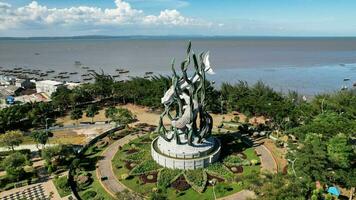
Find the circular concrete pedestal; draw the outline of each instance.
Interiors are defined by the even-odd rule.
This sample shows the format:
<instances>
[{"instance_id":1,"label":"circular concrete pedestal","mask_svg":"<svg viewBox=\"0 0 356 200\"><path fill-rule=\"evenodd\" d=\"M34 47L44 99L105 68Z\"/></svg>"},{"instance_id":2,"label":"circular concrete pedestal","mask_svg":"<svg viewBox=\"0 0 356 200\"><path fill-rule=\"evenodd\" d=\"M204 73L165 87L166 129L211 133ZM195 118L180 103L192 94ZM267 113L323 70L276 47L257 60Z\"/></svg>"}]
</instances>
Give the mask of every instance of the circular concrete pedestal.
<instances>
[{"instance_id":1,"label":"circular concrete pedestal","mask_svg":"<svg viewBox=\"0 0 356 200\"><path fill-rule=\"evenodd\" d=\"M154 160L159 164L164 167L175 169L195 169L207 167L210 164L218 160L220 154L221 148L220 142L216 138L212 137L206 139L199 144L195 139L192 145L188 145L184 139L185 138L181 138L182 144L178 144L173 140L169 142L165 140L159 136L152 142L151 147L151 153Z\"/></svg>"}]
</instances>

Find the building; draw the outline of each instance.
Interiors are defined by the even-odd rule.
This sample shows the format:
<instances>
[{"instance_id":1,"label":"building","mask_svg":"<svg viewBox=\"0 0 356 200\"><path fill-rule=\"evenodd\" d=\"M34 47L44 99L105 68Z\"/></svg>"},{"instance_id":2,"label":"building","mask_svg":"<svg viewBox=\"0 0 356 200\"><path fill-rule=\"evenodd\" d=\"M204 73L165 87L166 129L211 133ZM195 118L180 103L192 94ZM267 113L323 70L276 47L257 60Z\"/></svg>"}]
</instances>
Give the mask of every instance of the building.
<instances>
[{"instance_id":1,"label":"building","mask_svg":"<svg viewBox=\"0 0 356 200\"><path fill-rule=\"evenodd\" d=\"M28 79L16 79L15 84L15 86L20 87L25 89L29 88L34 84Z\"/></svg>"},{"instance_id":2,"label":"building","mask_svg":"<svg viewBox=\"0 0 356 200\"><path fill-rule=\"evenodd\" d=\"M42 92L46 93L50 96L52 93L56 91L58 87L63 86L63 83L61 82L49 80L46 80L42 81L37 81L36 84L36 92L38 93L42 93Z\"/></svg>"}]
</instances>

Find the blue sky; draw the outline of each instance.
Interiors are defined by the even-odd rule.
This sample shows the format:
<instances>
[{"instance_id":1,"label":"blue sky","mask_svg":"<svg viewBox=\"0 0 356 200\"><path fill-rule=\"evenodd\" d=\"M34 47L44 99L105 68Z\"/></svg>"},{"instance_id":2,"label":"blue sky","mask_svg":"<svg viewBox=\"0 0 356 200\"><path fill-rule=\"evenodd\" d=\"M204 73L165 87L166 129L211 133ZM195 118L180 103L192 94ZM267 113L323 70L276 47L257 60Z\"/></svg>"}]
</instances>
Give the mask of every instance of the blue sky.
<instances>
[{"instance_id":1,"label":"blue sky","mask_svg":"<svg viewBox=\"0 0 356 200\"><path fill-rule=\"evenodd\" d=\"M220 35L275 36L356 36L356 0L193 0L80 0L0 0L0 36L61 36L84 35Z\"/></svg>"}]
</instances>

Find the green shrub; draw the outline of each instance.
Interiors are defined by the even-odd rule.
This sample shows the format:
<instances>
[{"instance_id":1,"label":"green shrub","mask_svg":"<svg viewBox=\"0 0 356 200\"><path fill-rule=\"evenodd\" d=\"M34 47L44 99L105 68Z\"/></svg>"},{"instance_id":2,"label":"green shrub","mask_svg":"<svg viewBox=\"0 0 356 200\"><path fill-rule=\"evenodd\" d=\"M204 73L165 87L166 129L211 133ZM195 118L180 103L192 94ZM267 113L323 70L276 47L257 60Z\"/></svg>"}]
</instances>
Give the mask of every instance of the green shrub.
<instances>
[{"instance_id":1,"label":"green shrub","mask_svg":"<svg viewBox=\"0 0 356 200\"><path fill-rule=\"evenodd\" d=\"M220 178L229 179L233 178L233 173L228 169L221 163L216 163L209 165L205 170L210 174L220 177Z\"/></svg>"},{"instance_id":2,"label":"green shrub","mask_svg":"<svg viewBox=\"0 0 356 200\"><path fill-rule=\"evenodd\" d=\"M67 180L67 176L64 176L60 177L56 179L53 180L54 184L56 187L60 196L63 197L67 196L71 194L71 190L69 184Z\"/></svg>"},{"instance_id":3,"label":"green shrub","mask_svg":"<svg viewBox=\"0 0 356 200\"><path fill-rule=\"evenodd\" d=\"M226 165L242 165L244 160L241 157L233 155L230 155L226 157L223 161Z\"/></svg>"},{"instance_id":4,"label":"green shrub","mask_svg":"<svg viewBox=\"0 0 356 200\"><path fill-rule=\"evenodd\" d=\"M138 165L130 171L130 175L139 175L154 171L160 168L160 166L153 160L147 160Z\"/></svg>"},{"instance_id":5,"label":"green shrub","mask_svg":"<svg viewBox=\"0 0 356 200\"><path fill-rule=\"evenodd\" d=\"M251 165L254 165L252 166L259 164L261 162L259 160L253 159L250 161Z\"/></svg>"},{"instance_id":6,"label":"green shrub","mask_svg":"<svg viewBox=\"0 0 356 200\"><path fill-rule=\"evenodd\" d=\"M83 200L92 200L97 194L97 192L90 190L88 191L87 191L81 196Z\"/></svg>"},{"instance_id":7,"label":"green shrub","mask_svg":"<svg viewBox=\"0 0 356 200\"><path fill-rule=\"evenodd\" d=\"M125 173L121 175L121 180L125 180L130 176L126 173Z\"/></svg>"},{"instance_id":8,"label":"green shrub","mask_svg":"<svg viewBox=\"0 0 356 200\"><path fill-rule=\"evenodd\" d=\"M137 161L141 161L145 159L143 158L148 154L144 151L139 151L139 152L131 154L129 154L126 158L126 160L133 161L133 162Z\"/></svg>"},{"instance_id":9,"label":"green shrub","mask_svg":"<svg viewBox=\"0 0 356 200\"><path fill-rule=\"evenodd\" d=\"M158 175L157 186L160 188L165 188L167 187L181 175L182 171L177 169L174 170L172 169L165 168L161 170L160 171Z\"/></svg>"},{"instance_id":10,"label":"green shrub","mask_svg":"<svg viewBox=\"0 0 356 200\"><path fill-rule=\"evenodd\" d=\"M186 180L192 187L192 188L198 192L202 193L204 191L207 181L207 175L205 171L201 170L188 170L184 172L184 175Z\"/></svg>"}]
</instances>

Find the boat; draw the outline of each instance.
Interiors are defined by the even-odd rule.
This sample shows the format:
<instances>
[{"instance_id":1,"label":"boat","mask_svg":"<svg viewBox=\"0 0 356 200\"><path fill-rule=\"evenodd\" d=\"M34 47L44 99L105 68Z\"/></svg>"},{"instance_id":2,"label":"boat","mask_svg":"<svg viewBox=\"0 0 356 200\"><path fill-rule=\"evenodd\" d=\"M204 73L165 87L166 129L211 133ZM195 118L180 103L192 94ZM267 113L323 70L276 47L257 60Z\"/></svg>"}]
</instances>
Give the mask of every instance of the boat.
<instances>
[{"instance_id":1,"label":"boat","mask_svg":"<svg viewBox=\"0 0 356 200\"><path fill-rule=\"evenodd\" d=\"M83 64L79 61L75 61L75 63L73 64L77 65L81 65Z\"/></svg>"},{"instance_id":2,"label":"boat","mask_svg":"<svg viewBox=\"0 0 356 200\"><path fill-rule=\"evenodd\" d=\"M41 54L37 52L33 55L39 55Z\"/></svg>"},{"instance_id":3,"label":"boat","mask_svg":"<svg viewBox=\"0 0 356 200\"><path fill-rule=\"evenodd\" d=\"M153 72L145 72L145 75L149 75L153 74Z\"/></svg>"},{"instance_id":4,"label":"boat","mask_svg":"<svg viewBox=\"0 0 356 200\"><path fill-rule=\"evenodd\" d=\"M73 75L78 74L78 72L71 72L68 74Z\"/></svg>"},{"instance_id":5,"label":"boat","mask_svg":"<svg viewBox=\"0 0 356 200\"><path fill-rule=\"evenodd\" d=\"M87 72L94 72L96 71L92 69L88 69Z\"/></svg>"},{"instance_id":6,"label":"boat","mask_svg":"<svg viewBox=\"0 0 356 200\"><path fill-rule=\"evenodd\" d=\"M116 78L121 76L119 75L113 75L112 77Z\"/></svg>"},{"instance_id":7,"label":"boat","mask_svg":"<svg viewBox=\"0 0 356 200\"><path fill-rule=\"evenodd\" d=\"M342 80L347 81L351 80L349 79L351 78L345 78Z\"/></svg>"},{"instance_id":8,"label":"boat","mask_svg":"<svg viewBox=\"0 0 356 200\"><path fill-rule=\"evenodd\" d=\"M59 75L69 74L68 73L68 72L60 72Z\"/></svg>"},{"instance_id":9,"label":"boat","mask_svg":"<svg viewBox=\"0 0 356 200\"><path fill-rule=\"evenodd\" d=\"M144 76L145 79L151 78L151 76L146 76L148 75Z\"/></svg>"},{"instance_id":10,"label":"boat","mask_svg":"<svg viewBox=\"0 0 356 200\"><path fill-rule=\"evenodd\" d=\"M44 77L49 75L46 73L42 73L41 72L40 77Z\"/></svg>"},{"instance_id":11,"label":"boat","mask_svg":"<svg viewBox=\"0 0 356 200\"><path fill-rule=\"evenodd\" d=\"M84 66L81 68L85 69L89 69L89 67L88 66Z\"/></svg>"},{"instance_id":12,"label":"boat","mask_svg":"<svg viewBox=\"0 0 356 200\"><path fill-rule=\"evenodd\" d=\"M48 71L45 72L47 73L54 73L56 71L52 70L48 70Z\"/></svg>"},{"instance_id":13,"label":"boat","mask_svg":"<svg viewBox=\"0 0 356 200\"><path fill-rule=\"evenodd\" d=\"M91 75L89 74L83 74L80 76L85 77Z\"/></svg>"},{"instance_id":14,"label":"boat","mask_svg":"<svg viewBox=\"0 0 356 200\"><path fill-rule=\"evenodd\" d=\"M345 66L345 64L341 63L342 64L338 64L341 66Z\"/></svg>"},{"instance_id":15,"label":"boat","mask_svg":"<svg viewBox=\"0 0 356 200\"><path fill-rule=\"evenodd\" d=\"M14 70L22 70L22 68L20 67L16 67L18 68L14 68Z\"/></svg>"},{"instance_id":16,"label":"boat","mask_svg":"<svg viewBox=\"0 0 356 200\"><path fill-rule=\"evenodd\" d=\"M85 78L82 80L87 81L89 81L93 79L94 78Z\"/></svg>"},{"instance_id":17,"label":"boat","mask_svg":"<svg viewBox=\"0 0 356 200\"><path fill-rule=\"evenodd\" d=\"M71 77L68 76L61 76L61 79L67 79Z\"/></svg>"},{"instance_id":18,"label":"boat","mask_svg":"<svg viewBox=\"0 0 356 200\"><path fill-rule=\"evenodd\" d=\"M119 71L119 74L125 74L131 72L128 70L122 70L124 71Z\"/></svg>"}]
</instances>

